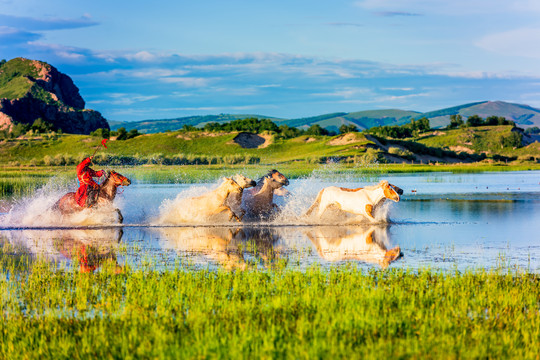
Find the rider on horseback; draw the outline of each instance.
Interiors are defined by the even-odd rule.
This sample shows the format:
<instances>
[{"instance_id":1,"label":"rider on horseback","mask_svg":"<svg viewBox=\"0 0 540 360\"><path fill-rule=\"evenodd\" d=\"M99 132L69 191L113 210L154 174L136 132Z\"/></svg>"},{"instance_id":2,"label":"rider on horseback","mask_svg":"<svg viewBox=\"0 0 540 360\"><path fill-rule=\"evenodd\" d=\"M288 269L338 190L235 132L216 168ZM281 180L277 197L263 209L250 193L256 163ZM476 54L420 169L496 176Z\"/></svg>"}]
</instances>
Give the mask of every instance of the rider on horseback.
<instances>
[{"instance_id":1,"label":"rider on horseback","mask_svg":"<svg viewBox=\"0 0 540 360\"><path fill-rule=\"evenodd\" d=\"M78 189L75 195L75 199L79 206L84 207L92 207L97 201L97 197L99 190L99 185L91 178L95 177L99 177L103 176L104 172L103 170L95 171L89 166L92 162L93 154L92 156L83 160L76 168L77 172L77 176L80 184Z\"/></svg>"}]
</instances>

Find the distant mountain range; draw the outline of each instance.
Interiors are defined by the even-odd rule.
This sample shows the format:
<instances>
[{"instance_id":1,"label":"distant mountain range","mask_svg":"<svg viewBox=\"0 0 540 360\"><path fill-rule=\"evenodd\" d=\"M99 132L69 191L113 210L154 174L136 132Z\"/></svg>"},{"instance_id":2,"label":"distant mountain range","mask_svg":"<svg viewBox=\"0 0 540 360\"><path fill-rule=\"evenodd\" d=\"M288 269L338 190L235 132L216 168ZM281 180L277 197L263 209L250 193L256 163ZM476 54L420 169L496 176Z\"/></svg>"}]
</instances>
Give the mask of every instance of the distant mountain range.
<instances>
[{"instance_id":1,"label":"distant mountain range","mask_svg":"<svg viewBox=\"0 0 540 360\"><path fill-rule=\"evenodd\" d=\"M312 125L317 124L329 130L337 131L342 124L353 124L361 130L376 126L395 125L401 125L411 121L411 119L418 119L424 117L430 118L430 123L433 128L442 128L449 124L450 116L459 114L465 119L473 114L485 118L492 116L501 116L513 121L519 126L525 128L535 126L540 127L540 110L527 105L517 104L500 101L483 101L422 113L423 112L401 110L397 109L373 110L345 113L332 113L311 117L292 119L284 119L261 115L251 114L225 114L183 117L171 119L161 119L127 122L121 122L109 121L110 127L114 130L123 127L127 130L136 129L144 133L155 133L180 129L185 125L201 127L210 122L216 122L221 123L239 119L249 118L270 119L278 125L287 125L293 127L306 128Z\"/></svg>"}]
</instances>

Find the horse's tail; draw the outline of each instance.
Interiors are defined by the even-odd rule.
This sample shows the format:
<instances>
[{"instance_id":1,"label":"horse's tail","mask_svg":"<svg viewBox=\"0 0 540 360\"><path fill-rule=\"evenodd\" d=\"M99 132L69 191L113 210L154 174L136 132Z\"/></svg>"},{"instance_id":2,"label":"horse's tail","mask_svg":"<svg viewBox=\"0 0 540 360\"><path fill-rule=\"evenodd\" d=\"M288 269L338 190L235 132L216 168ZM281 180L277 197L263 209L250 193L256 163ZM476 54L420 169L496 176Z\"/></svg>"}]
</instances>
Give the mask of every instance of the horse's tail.
<instances>
[{"instance_id":1,"label":"horse's tail","mask_svg":"<svg viewBox=\"0 0 540 360\"><path fill-rule=\"evenodd\" d=\"M320 203L322 195L325 189L322 189L318 194L316 199L309 209L308 209L304 215L307 216L311 215L312 212L317 208Z\"/></svg>"}]
</instances>

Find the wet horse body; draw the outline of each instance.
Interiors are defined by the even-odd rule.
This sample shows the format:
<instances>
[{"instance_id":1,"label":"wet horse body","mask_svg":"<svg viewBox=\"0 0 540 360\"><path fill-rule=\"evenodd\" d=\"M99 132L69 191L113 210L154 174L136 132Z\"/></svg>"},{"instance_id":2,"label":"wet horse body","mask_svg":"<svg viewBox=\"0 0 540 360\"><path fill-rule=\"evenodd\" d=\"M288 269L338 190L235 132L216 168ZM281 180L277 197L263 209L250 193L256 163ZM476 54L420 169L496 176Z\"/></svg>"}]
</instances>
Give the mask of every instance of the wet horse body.
<instances>
[{"instance_id":1,"label":"wet horse body","mask_svg":"<svg viewBox=\"0 0 540 360\"><path fill-rule=\"evenodd\" d=\"M289 185L289 180L277 170L271 170L268 174L264 176L257 182L257 186L244 192L243 201L247 216L250 218L267 218L271 216L278 207L273 201L273 197L276 191L278 191L284 186Z\"/></svg>"},{"instance_id":2,"label":"wet horse body","mask_svg":"<svg viewBox=\"0 0 540 360\"><path fill-rule=\"evenodd\" d=\"M403 193L403 190L396 186L388 183L388 181L382 181L377 185L355 189L351 189L333 186L325 188L320 191L315 201L305 214L309 215L318 208L317 215L319 218L323 216L326 210L330 207L336 207L343 211L358 215L362 215L371 221L375 221L374 213L377 207L381 206L387 198L395 202L400 202L400 197Z\"/></svg>"},{"instance_id":3,"label":"wet horse body","mask_svg":"<svg viewBox=\"0 0 540 360\"><path fill-rule=\"evenodd\" d=\"M116 196L118 187L123 186L127 186L131 184L130 180L124 176L114 171L107 171L107 177L99 187L97 198L96 207L104 206L112 204ZM82 211L87 208L79 206L75 199L75 192L68 192L53 205L52 209L59 212L63 215L68 215ZM119 210L115 209L118 213L120 222L122 222L123 218Z\"/></svg>"},{"instance_id":4,"label":"wet horse body","mask_svg":"<svg viewBox=\"0 0 540 360\"><path fill-rule=\"evenodd\" d=\"M245 189L253 187L257 185L255 181L240 174L236 174L232 179L240 186L240 190L231 192L225 202L226 205L229 206L239 219L241 220L245 214L245 210L242 207L242 201L243 193Z\"/></svg>"},{"instance_id":5,"label":"wet horse body","mask_svg":"<svg viewBox=\"0 0 540 360\"><path fill-rule=\"evenodd\" d=\"M240 175L236 175L237 182L231 178L223 178L223 182L215 189L199 196L186 199L177 198L172 208L166 210L161 217L161 222L168 223L172 223L198 221L207 221L211 218L215 218L224 214L228 216L228 221L235 220L239 222L244 214L238 203L238 199L241 198L244 188L255 185L254 181L245 177Z\"/></svg>"}]
</instances>

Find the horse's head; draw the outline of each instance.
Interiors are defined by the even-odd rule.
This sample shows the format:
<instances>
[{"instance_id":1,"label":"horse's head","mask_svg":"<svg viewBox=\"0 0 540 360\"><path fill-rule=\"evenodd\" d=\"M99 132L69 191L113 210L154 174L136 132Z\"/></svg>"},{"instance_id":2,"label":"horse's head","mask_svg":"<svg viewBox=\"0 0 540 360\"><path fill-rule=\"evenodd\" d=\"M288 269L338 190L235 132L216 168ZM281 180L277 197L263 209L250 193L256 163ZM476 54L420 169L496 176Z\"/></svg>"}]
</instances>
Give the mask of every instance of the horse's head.
<instances>
[{"instance_id":1,"label":"horse's head","mask_svg":"<svg viewBox=\"0 0 540 360\"><path fill-rule=\"evenodd\" d=\"M112 180L114 185L119 186L128 186L132 183L131 182L128 178L118 173L113 170L109 170L107 173L108 175L107 177L111 180Z\"/></svg>"},{"instance_id":2,"label":"horse's head","mask_svg":"<svg viewBox=\"0 0 540 360\"><path fill-rule=\"evenodd\" d=\"M228 192L239 192L243 191L243 187L239 185L236 181L231 178L228 178L224 177L222 178L223 182L220 186L225 186Z\"/></svg>"},{"instance_id":3,"label":"horse's head","mask_svg":"<svg viewBox=\"0 0 540 360\"><path fill-rule=\"evenodd\" d=\"M289 185L289 181L283 174L278 171L274 169L270 171L269 172L265 177L270 178L274 181L280 184L282 185L280 186L285 186Z\"/></svg>"},{"instance_id":4,"label":"horse's head","mask_svg":"<svg viewBox=\"0 0 540 360\"><path fill-rule=\"evenodd\" d=\"M238 185L244 189L247 188L256 186L256 182L255 181L240 174L236 174L233 178L233 179Z\"/></svg>"},{"instance_id":5,"label":"horse's head","mask_svg":"<svg viewBox=\"0 0 540 360\"><path fill-rule=\"evenodd\" d=\"M391 184L387 181L382 181L379 185L383 188L384 194L385 197L392 200L396 202L400 202L400 195L402 195L404 191L400 188L396 186Z\"/></svg>"}]
</instances>

